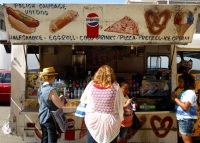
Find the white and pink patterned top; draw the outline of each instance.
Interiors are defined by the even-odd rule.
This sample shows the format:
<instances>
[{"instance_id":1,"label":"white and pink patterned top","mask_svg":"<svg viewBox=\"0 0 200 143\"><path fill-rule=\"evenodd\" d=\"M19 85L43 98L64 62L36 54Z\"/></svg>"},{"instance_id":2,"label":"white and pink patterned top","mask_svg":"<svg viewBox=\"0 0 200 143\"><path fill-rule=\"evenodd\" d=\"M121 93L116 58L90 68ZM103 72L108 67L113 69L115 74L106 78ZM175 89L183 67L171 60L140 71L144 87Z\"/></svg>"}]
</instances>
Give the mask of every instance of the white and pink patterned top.
<instances>
[{"instance_id":1,"label":"white and pink patterned top","mask_svg":"<svg viewBox=\"0 0 200 143\"><path fill-rule=\"evenodd\" d=\"M119 133L120 129L120 124L122 120L123 122L123 113L124 97L119 85L114 85L114 88L101 88L97 86L94 85L91 81L86 88L81 98L81 102L87 104L86 111L85 121L87 128L91 134L94 139L99 143L108 143L112 141Z\"/></svg>"}]
</instances>

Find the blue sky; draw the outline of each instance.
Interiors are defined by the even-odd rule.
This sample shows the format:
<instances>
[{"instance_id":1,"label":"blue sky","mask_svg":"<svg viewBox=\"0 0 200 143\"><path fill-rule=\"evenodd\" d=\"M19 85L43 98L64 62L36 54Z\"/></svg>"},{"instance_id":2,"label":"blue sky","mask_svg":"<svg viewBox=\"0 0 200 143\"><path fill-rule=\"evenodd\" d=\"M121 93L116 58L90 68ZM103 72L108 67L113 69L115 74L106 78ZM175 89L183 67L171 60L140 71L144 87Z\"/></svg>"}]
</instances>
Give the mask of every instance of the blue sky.
<instances>
[{"instance_id":1,"label":"blue sky","mask_svg":"<svg viewBox=\"0 0 200 143\"><path fill-rule=\"evenodd\" d=\"M40 2L45 3L78 3L82 4L89 3L93 4L91 3L97 4L95 3L104 4L121 4L125 3L126 0L1 0L0 4L7 3L42 3Z\"/></svg>"}]
</instances>

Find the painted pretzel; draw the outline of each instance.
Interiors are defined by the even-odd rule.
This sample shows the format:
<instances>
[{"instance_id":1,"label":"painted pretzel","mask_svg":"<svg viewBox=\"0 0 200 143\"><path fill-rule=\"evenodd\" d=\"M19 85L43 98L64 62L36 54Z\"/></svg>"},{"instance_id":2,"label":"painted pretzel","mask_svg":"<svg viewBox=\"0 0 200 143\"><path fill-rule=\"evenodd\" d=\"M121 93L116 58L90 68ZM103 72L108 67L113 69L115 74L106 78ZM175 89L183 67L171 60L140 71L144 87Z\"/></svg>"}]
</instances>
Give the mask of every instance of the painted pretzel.
<instances>
[{"instance_id":1,"label":"painted pretzel","mask_svg":"<svg viewBox=\"0 0 200 143\"><path fill-rule=\"evenodd\" d=\"M173 124L173 119L169 116L165 116L167 117L162 118L157 115L153 115L155 116L152 116L150 120L150 124L153 130L153 131L157 137L162 138L163 138L169 133L171 128ZM160 134L158 129L160 128L165 128L168 130L165 130L165 132L161 134L161 132ZM156 127L155 123L154 122L154 121L158 121L160 123L160 127ZM166 122L168 122L167 128L166 126Z\"/></svg>"},{"instance_id":2,"label":"painted pretzel","mask_svg":"<svg viewBox=\"0 0 200 143\"><path fill-rule=\"evenodd\" d=\"M165 29L167 24L171 17L171 13L170 11L166 9L159 13L160 14L155 13L152 9L150 9L146 11L144 15L146 22L147 27L150 34L155 35L160 35L163 30Z\"/></svg>"}]
</instances>

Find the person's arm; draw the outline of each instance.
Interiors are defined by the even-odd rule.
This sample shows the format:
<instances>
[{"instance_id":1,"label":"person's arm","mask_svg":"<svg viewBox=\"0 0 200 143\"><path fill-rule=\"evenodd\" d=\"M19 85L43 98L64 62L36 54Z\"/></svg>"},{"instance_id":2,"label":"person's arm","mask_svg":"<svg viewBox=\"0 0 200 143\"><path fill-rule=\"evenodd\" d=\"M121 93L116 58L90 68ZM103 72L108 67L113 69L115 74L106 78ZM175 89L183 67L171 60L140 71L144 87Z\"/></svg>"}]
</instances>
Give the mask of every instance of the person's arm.
<instances>
[{"instance_id":1,"label":"person's arm","mask_svg":"<svg viewBox=\"0 0 200 143\"><path fill-rule=\"evenodd\" d=\"M81 103L83 103L87 104L88 102L88 97L87 97L90 92L91 88L92 84L93 86L93 81L91 81L86 87L83 93L84 94L82 94L80 99Z\"/></svg>"},{"instance_id":2,"label":"person's arm","mask_svg":"<svg viewBox=\"0 0 200 143\"><path fill-rule=\"evenodd\" d=\"M191 103L189 101L183 102L179 99L177 97L176 93L174 92L171 93L172 99L173 100L177 103L175 104L177 104L183 109L187 111L190 107L191 105Z\"/></svg>"},{"instance_id":3,"label":"person's arm","mask_svg":"<svg viewBox=\"0 0 200 143\"><path fill-rule=\"evenodd\" d=\"M132 100L133 99L128 99L124 105L123 107L126 108L131 104Z\"/></svg>"},{"instance_id":4,"label":"person's arm","mask_svg":"<svg viewBox=\"0 0 200 143\"><path fill-rule=\"evenodd\" d=\"M57 106L58 108L62 108L64 106L64 102L65 100L63 95L62 94L59 98L57 93L56 90L53 89L53 91L52 89L49 95L50 101L51 99L55 106Z\"/></svg>"},{"instance_id":5,"label":"person's arm","mask_svg":"<svg viewBox=\"0 0 200 143\"><path fill-rule=\"evenodd\" d=\"M124 119L123 115L124 113L123 107L125 102L124 100L124 96L119 86L118 86L116 98L116 102L119 115L120 119L120 121L123 121Z\"/></svg>"}]
</instances>

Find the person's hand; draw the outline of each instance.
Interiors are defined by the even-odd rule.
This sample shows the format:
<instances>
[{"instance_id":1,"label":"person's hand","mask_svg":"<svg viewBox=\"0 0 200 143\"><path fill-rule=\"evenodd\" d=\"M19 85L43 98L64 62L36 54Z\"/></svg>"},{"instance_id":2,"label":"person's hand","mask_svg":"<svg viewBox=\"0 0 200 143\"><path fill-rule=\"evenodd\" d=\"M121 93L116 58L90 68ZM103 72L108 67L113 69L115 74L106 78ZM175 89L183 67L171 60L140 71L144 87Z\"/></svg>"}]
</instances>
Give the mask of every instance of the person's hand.
<instances>
[{"instance_id":1,"label":"person's hand","mask_svg":"<svg viewBox=\"0 0 200 143\"><path fill-rule=\"evenodd\" d=\"M177 96L175 92L174 91L171 93L171 97L173 101L176 97L177 99Z\"/></svg>"},{"instance_id":2,"label":"person's hand","mask_svg":"<svg viewBox=\"0 0 200 143\"><path fill-rule=\"evenodd\" d=\"M62 101L64 99L64 95L62 94L61 93L59 97Z\"/></svg>"},{"instance_id":3,"label":"person's hand","mask_svg":"<svg viewBox=\"0 0 200 143\"><path fill-rule=\"evenodd\" d=\"M128 105L130 105L132 101L132 99L128 99L127 102Z\"/></svg>"}]
</instances>

